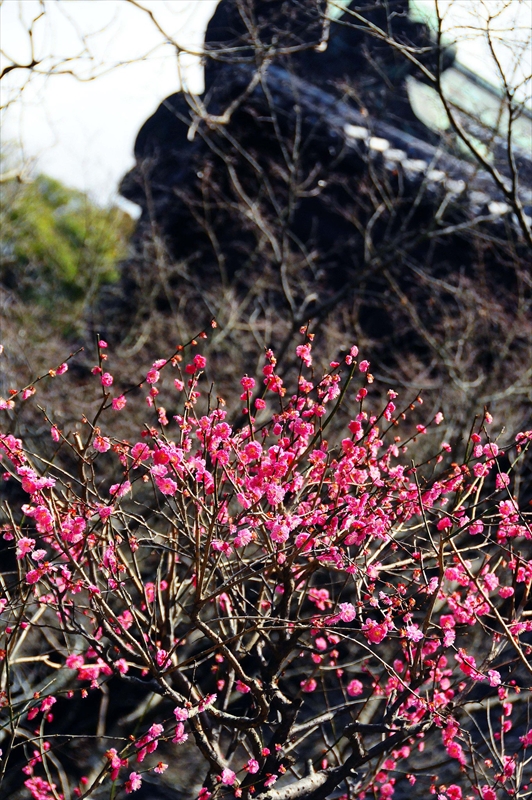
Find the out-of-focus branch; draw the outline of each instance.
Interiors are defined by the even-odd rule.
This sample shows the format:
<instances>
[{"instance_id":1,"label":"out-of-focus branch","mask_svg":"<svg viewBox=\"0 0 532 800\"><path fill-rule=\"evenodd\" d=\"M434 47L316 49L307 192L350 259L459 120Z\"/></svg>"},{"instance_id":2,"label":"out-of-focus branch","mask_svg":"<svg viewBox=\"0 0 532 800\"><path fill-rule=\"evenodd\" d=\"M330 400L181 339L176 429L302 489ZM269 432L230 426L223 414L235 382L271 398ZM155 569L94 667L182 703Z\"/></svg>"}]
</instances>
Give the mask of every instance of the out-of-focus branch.
<instances>
[{"instance_id":1,"label":"out-of-focus branch","mask_svg":"<svg viewBox=\"0 0 532 800\"><path fill-rule=\"evenodd\" d=\"M443 51L443 18L440 12L438 0L434 0L437 16L437 42L440 55L438 67L435 77L435 86L448 118L450 125L460 140L464 144L478 164L489 174L514 211L522 233L528 245L532 248L532 232L528 223L518 192L517 177L515 171L515 164L511 166L513 161L511 135L512 113L512 104L508 107L509 121L509 136L507 141L508 157L512 171L512 179L509 186L506 179L473 142L472 138L464 128L447 97L442 84L441 55ZM492 42L490 46L493 52Z\"/></svg>"}]
</instances>

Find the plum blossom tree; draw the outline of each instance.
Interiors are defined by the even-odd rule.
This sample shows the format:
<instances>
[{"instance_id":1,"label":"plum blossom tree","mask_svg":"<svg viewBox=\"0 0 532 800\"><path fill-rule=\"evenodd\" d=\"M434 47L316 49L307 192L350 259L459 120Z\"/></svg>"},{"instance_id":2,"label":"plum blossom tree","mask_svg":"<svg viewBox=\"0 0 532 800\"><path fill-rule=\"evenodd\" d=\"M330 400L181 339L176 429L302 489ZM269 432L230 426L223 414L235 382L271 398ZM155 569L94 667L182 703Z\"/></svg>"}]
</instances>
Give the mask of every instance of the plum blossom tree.
<instances>
[{"instance_id":1,"label":"plum blossom tree","mask_svg":"<svg viewBox=\"0 0 532 800\"><path fill-rule=\"evenodd\" d=\"M45 412L53 449L48 457L36 454L14 433L1 433L0 446L10 500L3 503L1 631L2 776L4 797L95 798L134 793L173 797L177 773L191 765L180 797L278 800L401 797L407 791L449 800L527 796L532 742L529 714L532 621L528 607L532 568L530 516L514 493L520 463L532 440L531 431L518 433L509 447L499 445L487 411L477 420L461 455L441 441L429 462L415 464L415 441L402 433L407 415L420 418L415 436L437 435L441 414L425 420L420 397L401 406L395 390L379 413L372 406L372 373L355 346L321 373L313 363L313 334L304 326L296 353L301 367L293 387L278 374L275 353L267 350L260 380L241 378L241 408L228 410L209 386L207 360L197 350L200 337L153 363L140 383L147 405L145 426L127 440L112 436L116 418L128 414L128 392L110 370L107 343L100 340L93 378L98 402L76 430L64 430ZM21 403L34 403L37 380L1 402L6 423ZM339 434L328 437L349 396L358 409ZM60 381L68 360L45 377ZM243 424L230 423L238 411Z\"/></svg>"}]
</instances>

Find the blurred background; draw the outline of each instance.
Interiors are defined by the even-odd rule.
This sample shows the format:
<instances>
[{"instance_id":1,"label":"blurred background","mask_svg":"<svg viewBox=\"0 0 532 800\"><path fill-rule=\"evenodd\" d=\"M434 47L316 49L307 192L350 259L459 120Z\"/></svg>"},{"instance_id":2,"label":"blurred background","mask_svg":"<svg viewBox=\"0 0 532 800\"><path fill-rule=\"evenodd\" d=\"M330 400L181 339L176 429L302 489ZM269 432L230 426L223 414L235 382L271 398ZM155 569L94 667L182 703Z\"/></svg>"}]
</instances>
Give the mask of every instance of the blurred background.
<instances>
[{"instance_id":1,"label":"blurred background","mask_svg":"<svg viewBox=\"0 0 532 800\"><path fill-rule=\"evenodd\" d=\"M90 194L92 199L102 204L118 201L130 214L138 214L136 207L117 195L117 186L124 174L134 165L133 144L139 129L163 99L185 85L192 94L203 92L203 73L200 56L206 26L217 5L217 0L144 0L138 3L125 0L2 0L0 11L1 70L30 61L32 43L36 59L44 59L36 72L15 68L1 81L2 145L12 147L23 163ZM530 83L526 81L532 71L532 3L525 0L437 0L448 42L456 42L457 63L497 88L501 86L500 74L484 34L489 24L500 64L519 98L531 106ZM436 0L414 0L410 4L411 16L435 24ZM434 116L438 115L437 101L425 87L417 96L417 107L430 107ZM471 94L471 84L464 85L456 69L445 80L453 82L452 90ZM524 126L528 132L528 147L532 146L530 118ZM343 3L331 3L331 14L338 14ZM489 100L484 93L478 102L483 110ZM175 42L185 50L177 60Z\"/></svg>"}]
</instances>

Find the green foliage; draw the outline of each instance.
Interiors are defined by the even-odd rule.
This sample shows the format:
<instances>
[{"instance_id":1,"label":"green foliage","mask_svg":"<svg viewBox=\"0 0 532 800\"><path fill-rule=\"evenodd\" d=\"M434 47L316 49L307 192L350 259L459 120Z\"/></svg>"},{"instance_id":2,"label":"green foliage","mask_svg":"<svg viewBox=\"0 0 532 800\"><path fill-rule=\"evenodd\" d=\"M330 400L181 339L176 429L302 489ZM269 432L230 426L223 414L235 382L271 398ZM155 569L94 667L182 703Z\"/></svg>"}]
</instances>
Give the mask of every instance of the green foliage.
<instances>
[{"instance_id":1,"label":"green foliage","mask_svg":"<svg viewBox=\"0 0 532 800\"><path fill-rule=\"evenodd\" d=\"M132 231L133 223L129 216L116 207L99 208L82 192L67 187L55 179L41 174L29 183L21 183L16 180L7 181L1 186L0 212L2 283L23 301L54 309L59 305L74 304L73 311L79 311L79 305L90 298L101 284L115 281L119 277L115 264L126 255L128 239Z\"/></svg>"}]
</instances>

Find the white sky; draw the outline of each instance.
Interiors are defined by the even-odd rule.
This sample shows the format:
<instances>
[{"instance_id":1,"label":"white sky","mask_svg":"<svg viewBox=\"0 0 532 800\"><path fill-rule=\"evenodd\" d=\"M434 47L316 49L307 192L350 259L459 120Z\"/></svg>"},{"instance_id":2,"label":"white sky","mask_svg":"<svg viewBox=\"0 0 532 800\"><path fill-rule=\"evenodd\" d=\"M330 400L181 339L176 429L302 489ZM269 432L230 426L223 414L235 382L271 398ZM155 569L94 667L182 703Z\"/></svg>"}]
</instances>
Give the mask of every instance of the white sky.
<instances>
[{"instance_id":1,"label":"white sky","mask_svg":"<svg viewBox=\"0 0 532 800\"><path fill-rule=\"evenodd\" d=\"M116 198L116 188L121 178L133 164L133 144L139 128L165 97L178 90L183 76L191 91L202 91L202 75L197 58L182 57L179 69L173 45L168 44L146 13L127 0L46 0L46 14L34 24L35 56L54 55L43 64L49 71L66 58L72 58L67 66L84 79L99 74L95 80L81 81L70 75L34 76L27 84L28 70L14 70L1 82L2 101L15 100L4 114L2 142L13 142L27 159L35 159L39 170L50 174L67 184L87 191L102 204ZM487 14L495 15L505 6L493 24L501 31L498 53L505 70L516 80L532 73L532 50L530 46L530 31L532 27L532 0L438 0L449 34L462 41L457 54L462 62L491 81L496 81L496 71L486 49L485 36L478 36ZM190 51L199 52L205 27L218 0L137 0L141 5L151 11L165 33ZM0 43L5 54L19 63L26 63L31 54L27 29L40 10L39 0L3 0L0 9ZM422 11L433 9L434 0L414 0Z\"/></svg>"},{"instance_id":2,"label":"white sky","mask_svg":"<svg viewBox=\"0 0 532 800\"><path fill-rule=\"evenodd\" d=\"M86 190L101 203L114 199L120 178L133 166L133 143L140 127L164 98L180 88L180 80L175 48L168 44L145 13L122 0L48 0L46 17L34 24L37 56L51 52L57 55L54 63L81 53L84 45L77 30L90 35L88 42L93 60L83 57L72 62L73 71L85 78L95 73L100 75L95 80L83 82L70 75L34 76L19 97L18 90L28 76L28 71L14 70L2 83L2 102L12 95L17 99L5 112L2 136L3 142L12 142L21 149L24 158L37 159L38 169L54 176L67 184ZM201 49L205 27L216 5L216 0L144 0L143 6L152 11L163 29L192 49ZM23 63L30 57L26 25L40 13L38 0L5 0L0 9L0 33L2 48L11 58ZM200 68L190 69L191 58L186 73L191 91L202 91L202 76Z\"/></svg>"}]
</instances>

